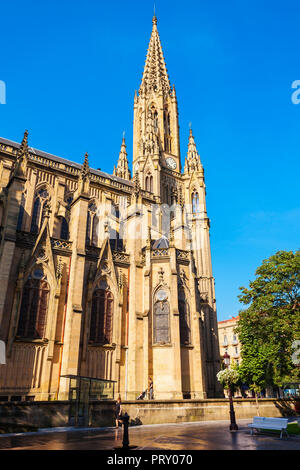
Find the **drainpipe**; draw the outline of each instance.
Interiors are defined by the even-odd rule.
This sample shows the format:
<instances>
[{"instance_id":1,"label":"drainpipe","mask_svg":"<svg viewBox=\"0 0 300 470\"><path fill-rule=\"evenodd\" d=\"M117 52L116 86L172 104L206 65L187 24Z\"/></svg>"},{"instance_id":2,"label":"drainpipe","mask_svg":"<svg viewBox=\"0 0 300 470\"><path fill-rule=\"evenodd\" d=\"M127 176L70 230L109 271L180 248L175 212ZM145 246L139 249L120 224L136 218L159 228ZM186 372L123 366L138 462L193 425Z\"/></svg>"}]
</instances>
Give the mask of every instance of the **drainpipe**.
<instances>
[{"instance_id":1,"label":"drainpipe","mask_svg":"<svg viewBox=\"0 0 300 470\"><path fill-rule=\"evenodd\" d=\"M68 299L69 285L70 274L71 262L72 257L70 257L69 268L69 270L67 280L67 285L65 302L64 311L63 325L62 332L60 353L59 364L58 383L56 395L57 400L58 398L60 383L60 379L62 363L62 357L64 342L65 327L66 315L67 303Z\"/></svg>"}]
</instances>

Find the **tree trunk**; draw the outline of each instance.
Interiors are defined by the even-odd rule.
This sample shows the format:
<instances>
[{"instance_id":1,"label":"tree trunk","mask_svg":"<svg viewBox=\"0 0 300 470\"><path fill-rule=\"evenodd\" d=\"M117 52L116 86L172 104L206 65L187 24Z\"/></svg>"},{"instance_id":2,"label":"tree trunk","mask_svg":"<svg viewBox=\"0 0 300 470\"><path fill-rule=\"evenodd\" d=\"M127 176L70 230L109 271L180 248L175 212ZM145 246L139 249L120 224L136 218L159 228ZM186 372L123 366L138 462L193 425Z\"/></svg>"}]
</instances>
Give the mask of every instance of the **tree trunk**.
<instances>
[{"instance_id":1,"label":"tree trunk","mask_svg":"<svg viewBox=\"0 0 300 470\"><path fill-rule=\"evenodd\" d=\"M257 412L257 416L260 416L259 407L258 399L256 390L255 393L256 404Z\"/></svg>"}]
</instances>

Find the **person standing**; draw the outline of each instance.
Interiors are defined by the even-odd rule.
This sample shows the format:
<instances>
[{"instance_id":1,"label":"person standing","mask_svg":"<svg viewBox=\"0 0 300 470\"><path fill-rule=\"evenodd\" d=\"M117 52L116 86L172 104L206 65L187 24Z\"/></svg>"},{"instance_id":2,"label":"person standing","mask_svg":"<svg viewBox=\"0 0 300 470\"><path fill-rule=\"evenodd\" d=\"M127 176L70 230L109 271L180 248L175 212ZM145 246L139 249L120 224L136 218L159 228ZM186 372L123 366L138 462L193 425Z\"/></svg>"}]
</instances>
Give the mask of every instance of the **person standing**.
<instances>
[{"instance_id":1,"label":"person standing","mask_svg":"<svg viewBox=\"0 0 300 470\"><path fill-rule=\"evenodd\" d=\"M121 418L122 413L121 400L120 394L119 396L116 403L115 412L116 428L120 427L119 426L119 422Z\"/></svg>"},{"instance_id":2,"label":"person standing","mask_svg":"<svg viewBox=\"0 0 300 470\"><path fill-rule=\"evenodd\" d=\"M149 378L149 387L148 385L149 393L149 399L152 400L153 398L153 382L151 378Z\"/></svg>"}]
</instances>

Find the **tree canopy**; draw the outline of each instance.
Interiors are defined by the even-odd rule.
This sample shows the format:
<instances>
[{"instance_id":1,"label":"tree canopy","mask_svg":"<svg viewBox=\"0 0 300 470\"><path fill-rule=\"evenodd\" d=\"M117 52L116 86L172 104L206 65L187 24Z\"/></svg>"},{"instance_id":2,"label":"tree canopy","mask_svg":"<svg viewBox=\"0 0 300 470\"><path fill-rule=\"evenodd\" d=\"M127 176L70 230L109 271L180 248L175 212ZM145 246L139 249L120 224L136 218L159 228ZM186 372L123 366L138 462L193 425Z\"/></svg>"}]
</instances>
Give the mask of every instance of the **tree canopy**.
<instances>
[{"instance_id":1,"label":"tree canopy","mask_svg":"<svg viewBox=\"0 0 300 470\"><path fill-rule=\"evenodd\" d=\"M300 369L296 367L292 360L294 341L300 340L300 251L292 252L280 251L264 261L256 271L256 279L250 282L248 288L240 287L242 293L239 297L240 301L249 307L240 312L237 330L241 344L241 354L242 360L240 368L240 373L244 381L257 390L270 385L280 386L287 381L300 379Z\"/></svg>"}]
</instances>

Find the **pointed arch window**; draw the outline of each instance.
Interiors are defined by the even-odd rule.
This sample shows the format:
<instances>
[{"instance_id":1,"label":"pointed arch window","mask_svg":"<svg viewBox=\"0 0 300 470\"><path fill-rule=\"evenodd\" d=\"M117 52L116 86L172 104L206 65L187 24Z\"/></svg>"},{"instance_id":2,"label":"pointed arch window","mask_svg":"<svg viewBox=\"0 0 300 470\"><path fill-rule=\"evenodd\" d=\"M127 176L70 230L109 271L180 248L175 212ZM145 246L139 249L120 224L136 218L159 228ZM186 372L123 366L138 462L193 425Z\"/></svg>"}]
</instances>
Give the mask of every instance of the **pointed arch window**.
<instances>
[{"instance_id":1,"label":"pointed arch window","mask_svg":"<svg viewBox=\"0 0 300 470\"><path fill-rule=\"evenodd\" d=\"M97 213L97 207L94 203L90 203L88 207L87 221L86 238L86 243L89 245L97 246L98 244L98 227L99 219Z\"/></svg>"},{"instance_id":2,"label":"pointed arch window","mask_svg":"<svg viewBox=\"0 0 300 470\"><path fill-rule=\"evenodd\" d=\"M138 121L139 127L139 134L141 137L143 129L142 122L142 110L140 110L139 115Z\"/></svg>"},{"instance_id":3,"label":"pointed arch window","mask_svg":"<svg viewBox=\"0 0 300 470\"><path fill-rule=\"evenodd\" d=\"M199 196L198 192L194 190L192 194L192 212L195 214L200 212L200 209Z\"/></svg>"},{"instance_id":4,"label":"pointed arch window","mask_svg":"<svg viewBox=\"0 0 300 470\"><path fill-rule=\"evenodd\" d=\"M164 114L164 125L165 133L168 137L169 136L171 135L170 128L170 114L168 110L169 109L165 109Z\"/></svg>"},{"instance_id":5,"label":"pointed arch window","mask_svg":"<svg viewBox=\"0 0 300 470\"><path fill-rule=\"evenodd\" d=\"M18 217L17 226L17 230L21 231L22 229L23 219L24 215L25 201L25 195L23 191L22 195L20 207Z\"/></svg>"},{"instance_id":6,"label":"pointed arch window","mask_svg":"<svg viewBox=\"0 0 300 470\"><path fill-rule=\"evenodd\" d=\"M169 204L169 187L167 184L165 187L165 200L166 204Z\"/></svg>"},{"instance_id":7,"label":"pointed arch window","mask_svg":"<svg viewBox=\"0 0 300 470\"><path fill-rule=\"evenodd\" d=\"M164 111L164 130L165 134L164 138L165 146L165 151L171 153L171 131L170 118L170 114L167 108Z\"/></svg>"},{"instance_id":8,"label":"pointed arch window","mask_svg":"<svg viewBox=\"0 0 300 470\"><path fill-rule=\"evenodd\" d=\"M151 174L150 179L150 192L153 193L153 177Z\"/></svg>"},{"instance_id":9,"label":"pointed arch window","mask_svg":"<svg viewBox=\"0 0 300 470\"><path fill-rule=\"evenodd\" d=\"M68 240L69 238L69 226L67 221L64 216L63 218L62 216L61 221L61 227L60 238L64 240Z\"/></svg>"},{"instance_id":10,"label":"pointed arch window","mask_svg":"<svg viewBox=\"0 0 300 470\"><path fill-rule=\"evenodd\" d=\"M190 314L189 305L187 301L184 289L180 288L178 294L178 305L179 309L180 329L180 343L183 345L187 345L191 344L191 340L190 319Z\"/></svg>"},{"instance_id":11,"label":"pointed arch window","mask_svg":"<svg viewBox=\"0 0 300 470\"><path fill-rule=\"evenodd\" d=\"M158 132L158 114L156 110L155 109L153 114L154 126L154 130L157 135Z\"/></svg>"},{"instance_id":12,"label":"pointed arch window","mask_svg":"<svg viewBox=\"0 0 300 470\"><path fill-rule=\"evenodd\" d=\"M17 335L18 337L30 339L43 339L45 331L46 318L49 300L49 296L50 288L43 270L39 269L35 269L32 274L28 278L23 289L19 320L18 324Z\"/></svg>"},{"instance_id":13,"label":"pointed arch window","mask_svg":"<svg viewBox=\"0 0 300 470\"><path fill-rule=\"evenodd\" d=\"M170 307L169 303L167 299L167 294L165 290L161 289L156 293L153 311L153 330L154 334L153 336L153 340L155 344L165 344L170 343Z\"/></svg>"},{"instance_id":14,"label":"pointed arch window","mask_svg":"<svg viewBox=\"0 0 300 470\"><path fill-rule=\"evenodd\" d=\"M150 174L148 174L145 179L145 187L146 191L153 193L153 176Z\"/></svg>"},{"instance_id":15,"label":"pointed arch window","mask_svg":"<svg viewBox=\"0 0 300 470\"><path fill-rule=\"evenodd\" d=\"M89 339L90 343L103 344L111 344L112 340L112 333L113 311L114 300L112 292L109 289L105 282L101 281L100 286L94 290L92 298L91 320L90 327L90 335Z\"/></svg>"},{"instance_id":16,"label":"pointed arch window","mask_svg":"<svg viewBox=\"0 0 300 470\"><path fill-rule=\"evenodd\" d=\"M31 232L34 233L38 233L43 223L46 205L49 203L50 197L48 192L46 188L41 188L36 194L34 202L32 217L31 228Z\"/></svg>"},{"instance_id":17,"label":"pointed arch window","mask_svg":"<svg viewBox=\"0 0 300 470\"><path fill-rule=\"evenodd\" d=\"M118 219L120 218L120 212L119 205L117 203L113 202L112 203L112 216L113 216Z\"/></svg>"}]
</instances>

